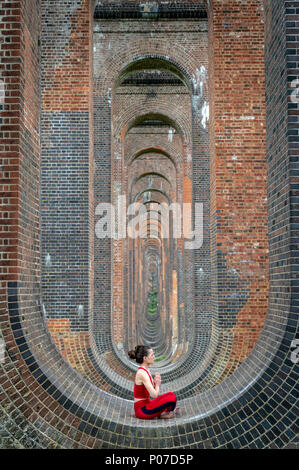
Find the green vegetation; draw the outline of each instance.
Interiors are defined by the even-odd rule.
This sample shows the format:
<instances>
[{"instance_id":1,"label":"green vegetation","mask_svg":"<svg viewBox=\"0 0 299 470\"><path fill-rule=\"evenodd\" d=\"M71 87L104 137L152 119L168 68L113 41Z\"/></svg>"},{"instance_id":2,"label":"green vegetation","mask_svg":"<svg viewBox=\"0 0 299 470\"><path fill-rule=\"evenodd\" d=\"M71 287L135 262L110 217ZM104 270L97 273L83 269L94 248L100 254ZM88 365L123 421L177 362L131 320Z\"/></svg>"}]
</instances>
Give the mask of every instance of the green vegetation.
<instances>
[{"instance_id":1,"label":"green vegetation","mask_svg":"<svg viewBox=\"0 0 299 470\"><path fill-rule=\"evenodd\" d=\"M158 290L154 289L149 293L148 300L148 305L147 312L149 316L153 316L157 311L158 302L157 297L157 291Z\"/></svg>"},{"instance_id":2,"label":"green vegetation","mask_svg":"<svg viewBox=\"0 0 299 470\"><path fill-rule=\"evenodd\" d=\"M155 362L157 362L161 361L166 358L166 355L164 355L157 357L155 360Z\"/></svg>"}]
</instances>

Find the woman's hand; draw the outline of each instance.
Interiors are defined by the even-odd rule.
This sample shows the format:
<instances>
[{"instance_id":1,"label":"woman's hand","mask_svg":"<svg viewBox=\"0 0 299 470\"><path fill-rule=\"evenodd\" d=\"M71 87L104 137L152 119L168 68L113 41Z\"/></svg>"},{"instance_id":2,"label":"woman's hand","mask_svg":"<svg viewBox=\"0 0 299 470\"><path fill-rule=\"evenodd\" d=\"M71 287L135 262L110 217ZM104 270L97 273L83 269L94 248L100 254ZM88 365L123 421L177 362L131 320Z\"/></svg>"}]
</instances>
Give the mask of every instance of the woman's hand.
<instances>
[{"instance_id":1,"label":"woman's hand","mask_svg":"<svg viewBox=\"0 0 299 470\"><path fill-rule=\"evenodd\" d=\"M161 377L159 373L156 373L154 379L154 385L156 385L160 386L161 384Z\"/></svg>"}]
</instances>

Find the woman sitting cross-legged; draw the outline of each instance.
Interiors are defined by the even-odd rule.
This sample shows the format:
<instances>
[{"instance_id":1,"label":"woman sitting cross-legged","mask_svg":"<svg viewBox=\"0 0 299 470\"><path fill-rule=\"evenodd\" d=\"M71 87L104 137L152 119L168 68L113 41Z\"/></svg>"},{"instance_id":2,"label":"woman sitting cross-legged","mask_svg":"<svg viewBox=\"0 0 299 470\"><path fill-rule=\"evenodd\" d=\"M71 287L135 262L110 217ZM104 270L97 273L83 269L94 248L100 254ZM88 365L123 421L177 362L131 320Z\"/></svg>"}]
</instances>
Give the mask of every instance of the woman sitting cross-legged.
<instances>
[{"instance_id":1,"label":"woman sitting cross-legged","mask_svg":"<svg viewBox=\"0 0 299 470\"><path fill-rule=\"evenodd\" d=\"M137 345L134 350L129 351L128 355L131 359L135 359L137 363L141 364L136 373L134 385L134 403L135 417L143 419L151 419L156 417L165 418L173 418L178 408L176 405L177 400L175 394L172 392L165 393L159 396L159 388L161 384L161 377L159 373L155 374L154 381L149 371L149 366L154 363L155 356L153 351L149 346ZM151 396L153 399L149 400Z\"/></svg>"}]
</instances>

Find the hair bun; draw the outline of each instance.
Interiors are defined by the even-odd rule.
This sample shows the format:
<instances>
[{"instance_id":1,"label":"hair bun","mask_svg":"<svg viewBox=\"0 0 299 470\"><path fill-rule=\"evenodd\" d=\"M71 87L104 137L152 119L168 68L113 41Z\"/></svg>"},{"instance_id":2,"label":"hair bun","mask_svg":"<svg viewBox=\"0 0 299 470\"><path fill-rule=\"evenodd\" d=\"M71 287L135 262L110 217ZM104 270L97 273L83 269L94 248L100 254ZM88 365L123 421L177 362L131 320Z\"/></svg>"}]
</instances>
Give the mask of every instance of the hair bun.
<instances>
[{"instance_id":1,"label":"hair bun","mask_svg":"<svg viewBox=\"0 0 299 470\"><path fill-rule=\"evenodd\" d=\"M128 357L129 355L130 359L135 359L137 363L142 364L143 361L145 356L148 356L148 352L151 348L148 346L138 344L135 348L135 350L130 350L128 353Z\"/></svg>"},{"instance_id":2,"label":"hair bun","mask_svg":"<svg viewBox=\"0 0 299 470\"><path fill-rule=\"evenodd\" d=\"M132 359L136 359L136 347L134 352L134 350L130 350L128 353L128 356Z\"/></svg>"}]
</instances>

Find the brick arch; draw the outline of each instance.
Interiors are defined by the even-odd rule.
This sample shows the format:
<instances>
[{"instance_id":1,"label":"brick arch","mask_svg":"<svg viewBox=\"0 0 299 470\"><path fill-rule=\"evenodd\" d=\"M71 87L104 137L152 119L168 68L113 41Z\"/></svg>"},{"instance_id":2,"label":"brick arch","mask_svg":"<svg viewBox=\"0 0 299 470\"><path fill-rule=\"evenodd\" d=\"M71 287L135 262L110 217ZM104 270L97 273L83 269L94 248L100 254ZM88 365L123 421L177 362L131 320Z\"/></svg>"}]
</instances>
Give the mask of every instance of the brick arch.
<instances>
[{"instance_id":1,"label":"brick arch","mask_svg":"<svg viewBox=\"0 0 299 470\"><path fill-rule=\"evenodd\" d=\"M136 194L134 198L134 203L139 198L146 192L150 191L152 192L156 192L161 194L166 198L168 202L171 202L171 200L169 196L167 195L165 191L160 189L155 188L149 189L151 188L147 188L143 190ZM151 201L146 201L149 202Z\"/></svg>"},{"instance_id":2,"label":"brick arch","mask_svg":"<svg viewBox=\"0 0 299 470\"><path fill-rule=\"evenodd\" d=\"M153 153L153 155L157 153L163 155L172 163L174 173L169 174L166 169L163 173L163 169L158 167L152 166L154 167L147 168L145 174L141 167L140 171L135 170L136 174L133 175L133 180L130 176L129 185L129 201L131 201L133 194L136 194L136 189L133 188L137 185L139 188L138 182L150 175L155 176L161 181L161 189L165 190L173 200L180 200L180 195L178 189L178 176L174 160L172 157L161 149L160 148L158 153L156 149L152 149L148 148L145 152L141 150L131 157L128 164L128 168L140 157L144 155ZM155 182L152 187L156 187L159 182Z\"/></svg>"},{"instance_id":3,"label":"brick arch","mask_svg":"<svg viewBox=\"0 0 299 470\"><path fill-rule=\"evenodd\" d=\"M118 307L118 304L114 303L112 311L113 324L117 324L118 325L122 323L121 316L124 316L123 307ZM113 295L117 302L122 296L123 294L123 281L121 281L119 273L117 276L117 295L115 286L113 290ZM116 260L120 259L120 255L122 248L123 243L117 243L119 244L114 243L113 248L112 254L112 258ZM121 341L119 341L122 345L123 341L123 336L119 335L125 333L118 332L119 336L114 337L117 338L121 338ZM120 178L121 173L119 173L114 170L112 175L118 174L118 178ZM113 347L119 347L117 341L115 341L116 345ZM114 306L117 305L117 308ZM114 261L114 265L116 264Z\"/></svg>"},{"instance_id":4,"label":"brick arch","mask_svg":"<svg viewBox=\"0 0 299 470\"><path fill-rule=\"evenodd\" d=\"M168 183L167 179L163 177L164 176L153 172L154 173L148 173L138 178L137 179L136 177L137 181L132 181L130 185L130 200L132 200L132 196L138 192L139 192L140 188L144 187L144 183L148 176L150 176L154 177L154 179L151 186L153 188L158 188L163 190L169 194L169 195L173 193L172 189L173 189L170 183Z\"/></svg>"},{"instance_id":5,"label":"brick arch","mask_svg":"<svg viewBox=\"0 0 299 470\"><path fill-rule=\"evenodd\" d=\"M154 69L163 70L171 73L175 76L179 78L189 91L191 93L195 92L193 83L191 77L184 67L178 63L175 59L154 54L150 54L146 55L143 55L133 60L128 64L122 68L115 84L116 89L121 83L124 80L131 75L141 70L149 70Z\"/></svg>"},{"instance_id":6,"label":"brick arch","mask_svg":"<svg viewBox=\"0 0 299 470\"><path fill-rule=\"evenodd\" d=\"M155 54L155 57L145 56L139 57L140 60L128 62L127 66L119 72L118 80L114 84L111 95L111 112L113 127L112 154L112 176L119 181L123 181L123 170L120 166L119 154L125 161L127 155L124 143L131 129L137 124L149 118L160 120L166 122L173 127L179 130L178 138L182 141L181 146L181 162L186 161L187 157L187 149L191 147L191 137L192 109L190 95L188 93L188 102L187 111L183 108L174 107L171 102L160 103L153 100L146 103L146 113L140 114L140 107L136 100L132 101L127 100L124 107L119 109L119 98L117 86L126 75L144 67L165 67L165 63L169 70L169 64ZM118 276L117 300L121 298L121 291L122 287ZM117 309L113 307L114 323L120 324L119 314L115 317ZM117 250L116 244L114 244L113 251L115 258L119 259L121 255ZM118 331L116 344L120 346L123 344L122 337ZM183 186L183 182L176 185L176 191L179 192L178 188ZM181 73L177 74L182 78ZM121 142L118 141L120 135ZM122 250L121 245L118 250ZM113 293L115 297L115 287Z\"/></svg>"},{"instance_id":7,"label":"brick arch","mask_svg":"<svg viewBox=\"0 0 299 470\"><path fill-rule=\"evenodd\" d=\"M150 227L151 229L151 239L147 240L139 239L134 243L130 243L134 266L142 263L142 277L143 281L140 287L137 298L134 303L135 311L139 312L137 330L141 338L150 338L151 344L155 349L156 355L171 358L172 354L172 349L175 339L174 331L172 327L173 319L176 317L174 312L168 312L166 308L167 302L167 297L166 293L170 288L169 283L173 281L167 270L166 276L162 274L165 256L175 258L175 252L171 251L172 256L168 250L169 244L168 240L161 240L161 231L162 227L161 223L158 219L151 223L150 220L144 221L143 232L147 234ZM148 252L145 248L148 244L152 245L152 237L156 236L160 241L160 250L156 255L160 260L156 267L156 283L155 287L158 293L159 305L158 309L154 317L147 312L147 300L150 293L150 286L147 281L148 271L147 265L148 257ZM168 192L154 186L150 187L151 198L144 202L147 209L152 211L152 215L156 210L149 205L152 203L158 203L166 202L171 203ZM138 191L134 198L134 201L141 201L143 194L149 190L145 186Z\"/></svg>"},{"instance_id":8,"label":"brick arch","mask_svg":"<svg viewBox=\"0 0 299 470\"><path fill-rule=\"evenodd\" d=\"M225 259L220 259L220 255L219 257L219 259L221 266L221 270L223 266L225 269ZM246 301L246 288L244 288L242 292L242 296L244 297L242 301ZM148 57L151 55L149 54L146 56ZM213 329L212 327L212 331L216 329L215 328ZM241 355L243 358L243 353ZM179 45L178 48L179 49L180 49ZM245 337L245 341L246 343L246 339ZM139 58L135 59L138 60L138 59ZM233 282L233 280L230 281ZM185 56L186 58L186 55ZM198 62L197 63L198 65ZM103 68L104 70L104 67ZM191 75L190 76L191 78ZM117 85L117 82L116 83Z\"/></svg>"},{"instance_id":9,"label":"brick arch","mask_svg":"<svg viewBox=\"0 0 299 470\"><path fill-rule=\"evenodd\" d=\"M192 190L192 184L190 187L191 177L191 169L190 164L187 163L188 157L187 157L191 152L191 130L192 120L191 118L193 110L191 104L190 96L188 93L188 99L187 114L185 109L180 109L176 106L174 109L174 116L172 120L174 122L169 121L169 116L172 117L169 113L169 109L172 104L166 103L162 106L160 102L156 105L156 109L154 103L147 106L147 110L151 109L151 115L157 117L161 116L161 110L165 109L166 120L176 127L175 123L175 119L178 115L179 119L185 118L185 128L187 127L189 131L189 135L185 138L180 153L176 148L176 152L179 156L180 165L181 167L185 164L184 170L181 174L186 175L186 179L182 179L182 181L177 180L176 193L177 191L177 200L183 199L184 189L186 194L190 194ZM115 111L116 106L115 104L117 96L116 88L112 96L111 111L112 115L116 115L115 119L113 121L113 133L116 140L119 134L123 140L128 135L128 131L137 121L136 116L139 116L139 120L145 119L149 114L140 117L139 106L135 101L130 105L127 101L122 115L118 110L117 115ZM116 143L115 148L115 155L120 155L120 145ZM131 124L128 120L129 110L132 117ZM190 265L188 271L188 273L191 273ZM121 131L121 123L124 127ZM189 296L189 303L192 296ZM114 169L112 174L116 174ZM188 189L184 186L188 184ZM165 121L165 117L161 119ZM124 157L126 160L126 153ZM192 342L190 339L190 345Z\"/></svg>"},{"instance_id":10,"label":"brick arch","mask_svg":"<svg viewBox=\"0 0 299 470\"><path fill-rule=\"evenodd\" d=\"M147 172L149 173L145 173L141 175L134 180L133 180L132 184L134 184L142 178L148 176L152 175L160 177L167 181L169 183L170 183L167 177L159 173L151 172Z\"/></svg>"},{"instance_id":11,"label":"brick arch","mask_svg":"<svg viewBox=\"0 0 299 470\"><path fill-rule=\"evenodd\" d=\"M169 148L164 148L157 146L152 147L150 146L151 147L142 148L137 150L134 154L129 157L128 158L128 165L132 165L130 164L141 155L143 154L150 153L160 153L170 159L174 165L177 171L179 170L179 165L181 162L181 156L174 147L169 146Z\"/></svg>"},{"instance_id":12,"label":"brick arch","mask_svg":"<svg viewBox=\"0 0 299 470\"><path fill-rule=\"evenodd\" d=\"M97 96L106 94L109 89L113 94L119 83L119 78L122 72L130 68L131 64L146 63L147 60L157 60L160 65L165 67L165 71L169 71L168 64L172 71L177 69L177 76L182 79L191 93L197 94L194 86L194 82L193 78L199 66L204 65L194 61L194 56L182 47L177 45L174 51L170 44L162 41L157 43L159 48L165 51L164 53L153 53L154 48L143 43L139 44L136 40L133 50L122 52L118 52L102 64L101 71L96 72L95 79L94 94ZM144 51L147 49L147 53ZM100 76L100 79L96 76Z\"/></svg>"},{"instance_id":13,"label":"brick arch","mask_svg":"<svg viewBox=\"0 0 299 470\"><path fill-rule=\"evenodd\" d=\"M161 120L159 121L164 122L175 128L179 133L179 134L183 134L183 130L181 128L177 123L177 122L167 115L163 115L160 111L160 113L151 112L147 112L147 113L139 115L134 118L131 119L126 126L126 132L128 132L134 127L138 125L147 120L152 119ZM116 132L117 134L117 130L116 128Z\"/></svg>"},{"instance_id":14,"label":"brick arch","mask_svg":"<svg viewBox=\"0 0 299 470\"><path fill-rule=\"evenodd\" d=\"M236 287L241 288L242 298L242 306L241 303L238 305L242 307L246 301L246 297L248 289L246 285L242 287L242 286L237 285L239 286ZM220 254L219 256L219 264L221 264L221 268L223 267L224 271L226 267L225 263L225 259L220 259ZM242 347L243 347L247 340L246 335L246 333L242 338L242 342L241 340ZM235 322L236 313L236 309L234 305L233 307L233 319ZM234 283L234 279L230 279L228 285L232 284L236 285ZM244 354L242 350L240 357L243 356L242 357L246 356L246 351ZM215 328L212 328L212 331L215 331ZM149 54L147 57L151 56ZM246 350L246 345L245 347L245 352ZM217 327L217 323L216 321L216 325ZM239 339L238 342L240 343ZM228 302L227 305L228 307ZM222 320L223 322L223 317ZM227 336L227 331L226 334Z\"/></svg>"},{"instance_id":15,"label":"brick arch","mask_svg":"<svg viewBox=\"0 0 299 470\"><path fill-rule=\"evenodd\" d=\"M136 104L132 103L133 104L126 109L121 114L114 118L117 122L113 129L114 136L125 135L129 130L137 124L151 117L155 118L165 122L177 129L184 140L188 146L191 146L191 128L190 117L188 120L188 110L185 114L180 115L174 103L170 105L168 104L158 105L154 103L148 105L148 113L136 115L138 111Z\"/></svg>"},{"instance_id":16,"label":"brick arch","mask_svg":"<svg viewBox=\"0 0 299 470\"><path fill-rule=\"evenodd\" d=\"M264 328L252 352L236 372L214 388L182 402L185 417L166 423L153 423L146 427L131 416L131 403L102 392L80 376L63 358L54 345L44 325L40 299L39 271L37 261L39 257L37 216L29 205L30 199L38 205L38 191L29 178L29 173L38 181L39 154L29 146L25 153L19 146L10 157L5 150L4 163L13 169L8 180L13 185L26 189L26 197L20 192L17 205L13 205L23 237L13 226L11 239L16 240L12 261L6 264L1 288L1 326L6 345L5 362L1 366L1 420L15 447L57 448L146 447L157 448L161 447L238 448L296 447L296 391L298 367L291 359L291 341L295 338L297 315L296 309L297 293L292 289L296 268L296 249L290 236L295 235L295 227L290 226L289 216L295 213L297 201L294 187L285 194L286 211L281 212L281 179L276 169L287 167L286 186L293 185L294 159L290 155L292 148L285 131L292 110L287 109L287 79L291 72L287 71L285 62L286 40L285 20L291 15L282 3L266 2L266 34L265 53L267 64L266 87L269 98L268 127L269 144L267 161L269 173L269 207L274 210L268 215L273 229L270 235L271 286L269 309ZM27 49L37 69L39 22L36 1L14 2L20 8L21 20L18 26L21 37L26 36L22 26L31 23L32 48ZM32 132L19 102L13 111L6 102L10 116L19 115L21 124L17 126L18 142L31 141ZM21 81L24 77L28 63L21 60L24 51L9 46L5 49L14 53L20 66ZM277 243L276 232L286 228L286 234L281 245ZM38 81L37 76L27 76L28 81L32 83L37 97ZM27 256L23 257L24 234L29 241ZM279 66L284 71L283 78L278 81L275 72ZM219 21L222 2L213 1L213 8L219 7ZM15 270L15 259L19 261L22 272ZM3 8L8 17L11 6L7 4ZM228 37L228 31L222 30L221 39ZM248 1L247 6L256 6L257 2ZM240 15L237 7L234 22ZM6 135L5 144L12 145ZM5 19L4 24L11 24L10 19ZM280 214L281 219L277 220L275 211ZM226 429L234 429L233 435ZM284 151L275 151L282 146ZM65 17L59 24L65 24ZM26 41L20 41L22 48ZM80 129L83 124L78 120Z\"/></svg>"},{"instance_id":17,"label":"brick arch","mask_svg":"<svg viewBox=\"0 0 299 470\"><path fill-rule=\"evenodd\" d=\"M148 147L145 149L141 149L139 148L131 154L125 152L123 156L125 162L127 161L127 166L128 170L132 162L137 160L139 156L141 156L145 153L151 153L155 154L157 147ZM175 162L173 157L166 151L160 147L157 151L166 157L166 158L170 158L176 169L180 167L180 163L183 159L184 155L183 154L179 155ZM130 128L136 123L136 117L134 115L134 120L131 125L126 124L121 133L122 139L125 139L128 132L128 128ZM175 191L176 195L175 197L179 200L182 196L182 191L181 194L178 190L178 184L176 180L176 187ZM140 122L141 121L147 118L149 114L137 118ZM114 135L118 135L120 131L114 128ZM117 155L120 153L119 148L117 145ZM119 323L119 320L114 320L114 323ZM161 121L161 114L157 115L159 118ZM127 160L126 157L126 155L129 155L129 160ZM113 170L113 176L117 173ZM115 314L115 309L113 309L113 313ZM176 179L179 178L177 174ZM163 115L162 117L163 121L164 119ZM176 154L178 151L176 148ZM144 153L143 150L147 150ZM118 293L118 297L121 295ZM183 153L183 146L182 151ZM179 347L178 350L179 353Z\"/></svg>"}]
</instances>

